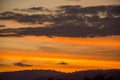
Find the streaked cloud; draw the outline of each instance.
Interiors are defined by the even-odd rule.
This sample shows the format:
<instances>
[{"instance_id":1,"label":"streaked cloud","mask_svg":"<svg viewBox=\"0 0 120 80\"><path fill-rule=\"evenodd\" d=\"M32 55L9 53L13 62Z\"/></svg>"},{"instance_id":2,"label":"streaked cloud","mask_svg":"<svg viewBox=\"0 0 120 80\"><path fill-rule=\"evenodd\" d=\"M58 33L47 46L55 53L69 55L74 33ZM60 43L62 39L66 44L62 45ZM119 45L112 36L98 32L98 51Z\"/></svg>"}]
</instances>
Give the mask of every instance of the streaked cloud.
<instances>
[{"instance_id":1,"label":"streaked cloud","mask_svg":"<svg viewBox=\"0 0 120 80\"><path fill-rule=\"evenodd\" d=\"M8 65L2 64L0 64L0 67L4 67Z\"/></svg>"},{"instance_id":2,"label":"streaked cloud","mask_svg":"<svg viewBox=\"0 0 120 80\"><path fill-rule=\"evenodd\" d=\"M68 63L64 62L60 62L57 64L62 65L68 65Z\"/></svg>"},{"instance_id":3,"label":"streaked cloud","mask_svg":"<svg viewBox=\"0 0 120 80\"><path fill-rule=\"evenodd\" d=\"M25 12L35 13L36 12L50 12L50 10L46 8L42 7L30 7L32 8L19 9L17 8L13 9L14 11Z\"/></svg>"},{"instance_id":4,"label":"streaked cloud","mask_svg":"<svg viewBox=\"0 0 120 80\"><path fill-rule=\"evenodd\" d=\"M13 64L16 66L25 67L29 67L34 65L26 64L26 63L22 61L23 62L19 62Z\"/></svg>"},{"instance_id":5,"label":"streaked cloud","mask_svg":"<svg viewBox=\"0 0 120 80\"><path fill-rule=\"evenodd\" d=\"M40 24L44 22L49 21L49 16L44 14L35 14L31 15L18 13L14 12L9 11L1 13L0 14L0 20L14 20L20 22L27 23L31 23L36 24L34 23Z\"/></svg>"},{"instance_id":6,"label":"streaked cloud","mask_svg":"<svg viewBox=\"0 0 120 80\"><path fill-rule=\"evenodd\" d=\"M0 23L0 28L3 28L7 26L5 25L1 25Z\"/></svg>"}]
</instances>

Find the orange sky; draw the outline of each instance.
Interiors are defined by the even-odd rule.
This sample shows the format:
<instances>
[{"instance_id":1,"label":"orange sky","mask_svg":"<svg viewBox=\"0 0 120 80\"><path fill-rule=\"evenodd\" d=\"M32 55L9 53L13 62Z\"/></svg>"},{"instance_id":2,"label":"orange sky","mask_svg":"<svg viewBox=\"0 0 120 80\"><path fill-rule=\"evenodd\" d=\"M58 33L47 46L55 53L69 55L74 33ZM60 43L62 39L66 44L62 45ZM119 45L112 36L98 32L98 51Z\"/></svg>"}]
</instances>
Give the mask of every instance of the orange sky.
<instances>
[{"instance_id":1,"label":"orange sky","mask_svg":"<svg viewBox=\"0 0 120 80\"><path fill-rule=\"evenodd\" d=\"M25 37L1 37L0 40L0 72L8 71L25 70L37 69L54 70L65 72L72 72L80 70L97 69L120 69L120 36L97 37L91 38L78 38L60 37L56 37L50 38L43 36L27 36ZM15 12L12 10L16 8L21 9L35 7L45 7L50 9L54 9L56 6L65 5L80 5L83 7L89 6L108 5L120 5L120 4L119 0L93 0L95 1L89 0L76 0L78 1L72 0L58 0L60 1L54 0L47 0L49 1L43 0L1 0L0 5L0 12L8 11L12 11ZM24 23L20 23L16 21L12 20L0 20L0 25L5 25L5 27L1 27L0 29L11 28L16 28L37 27L43 27L51 24L53 23L47 22L45 22L40 24L34 23L36 24ZM23 65L29 65L25 67L18 65L16 65L16 63L19 63ZM33 13L28 13L31 14Z\"/></svg>"},{"instance_id":2,"label":"orange sky","mask_svg":"<svg viewBox=\"0 0 120 80\"><path fill-rule=\"evenodd\" d=\"M120 68L120 64L119 51L120 43L119 41L120 37L108 37L90 38L70 38L56 37L52 38L44 37L39 37L29 36L27 37L17 37L5 38L1 38L0 41L2 45L0 47L0 57L1 61L0 64L4 64L4 65L0 71L12 71L16 70L35 69L54 69L59 71L72 72L76 70L98 69L110 69L115 68L119 69ZM26 67L15 66L14 63L21 62L24 61L25 64L30 64L34 66ZM65 62L66 64L67 65L62 64L58 64L61 62Z\"/></svg>"}]
</instances>

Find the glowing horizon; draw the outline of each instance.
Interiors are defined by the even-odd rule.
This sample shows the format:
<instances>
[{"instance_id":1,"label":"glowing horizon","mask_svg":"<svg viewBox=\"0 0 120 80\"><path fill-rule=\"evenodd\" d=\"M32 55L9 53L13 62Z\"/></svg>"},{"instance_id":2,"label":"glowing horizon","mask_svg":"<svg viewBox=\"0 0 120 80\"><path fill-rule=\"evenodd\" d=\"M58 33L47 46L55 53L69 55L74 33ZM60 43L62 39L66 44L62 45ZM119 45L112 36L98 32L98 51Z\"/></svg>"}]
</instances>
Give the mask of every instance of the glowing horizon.
<instances>
[{"instance_id":1,"label":"glowing horizon","mask_svg":"<svg viewBox=\"0 0 120 80\"><path fill-rule=\"evenodd\" d=\"M16 38L15 37L0 39L3 40L6 45L2 45L1 48L2 49L0 59L2 60L1 63L1 64L5 64L4 65L0 71L1 72L7 71L26 70L26 69L29 70L33 69L54 70L64 72L72 72L80 70L97 69L120 69L120 64L119 57L117 60L117 54L116 57L113 57L112 53L110 54L108 54L110 49L114 52L116 50L119 50L119 48L118 49L115 47L118 47L120 46L119 40L115 40L118 39L114 37L98 38L65 38L61 37L61 38L56 37L54 38L40 37L28 36L30 37L26 37ZM105 48L109 48L108 50L105 50L106 54L110 55L106 57L100 53L101 54L101 58L99 54L94 55L90 55L93 54L95 52L99 53L99 48ZM29 64L33 66L28 67L24 67L13 65L18 62L22 62L20 63ZM37 49L38 47L35 46L39 46L42 44L41 48L43 45L45 49L46 47L45 51ZM75 50L69 50L61 51L64 50L64 47L67 49L75 48ZM83 50L83 51L77 52L76 54L76 48L78 48L78 50ZM58 64L62 62L67 63L65 64ZM60 47L60 45L64 45L62 44L66 44L62 47ZM31 45L33 45L33 48L29 47ZM92 48L98 47L98 46L100 47L95 49ZM80 47L80 45L84 46L84 48L82 47ZM88 49L92 51L89 53ZM23 43L25 44L20 44L18 43ZM34 43L34 45L32 44L29 43ZM56 46L59 44L59 47ZM43 43L47 43L47 45L45 44ZM97 42L102 41L99 43ZM9 41L9 43L5 43L8 42ZM12 43L13 41L14 43L14 44ZM30 45L29 46L25 46L28 45ZM85 55L83 55L84 52ZM108 43L105 42L107 41ZM51 45L52 42L52 47ZM71 43L73 44L68 44ZM12 44L14 45L9 45ZM54 50L51 49L53 48ZM82 53L81 55L80 52ZM49 44L49 48L48 46ZM55 46L55 50L54 48ZM115 48L115 50L113 49ZM8 41L7 40L8 38ZM17 40L14 40L15 39ZM16 41L18 42L15 42ZM7 46L8 45L10 46Z\"/></svg>"}]
</instances>

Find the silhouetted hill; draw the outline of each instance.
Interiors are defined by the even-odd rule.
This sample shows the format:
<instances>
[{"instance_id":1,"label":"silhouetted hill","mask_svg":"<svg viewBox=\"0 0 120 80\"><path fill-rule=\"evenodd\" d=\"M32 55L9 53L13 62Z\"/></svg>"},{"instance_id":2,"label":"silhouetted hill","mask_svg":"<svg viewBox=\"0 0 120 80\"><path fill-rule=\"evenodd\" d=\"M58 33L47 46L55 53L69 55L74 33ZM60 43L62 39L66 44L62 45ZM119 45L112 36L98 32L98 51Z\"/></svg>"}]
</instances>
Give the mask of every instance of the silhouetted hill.
<instances>
[{"instance_id":1,"label":"silhouetted hill","mask_svg":"<svg viewBox=\"0 0 120 80\"><path fill-rule=\"evenodd\" d=\"M103 80L120 80L120 70L116 69L112 69L114 70L95 70L79 71L71 73L64 73L55 71L47 70L28 70L24 71L8 72L0 73L0 80L93 80L92 78L99 78L100 76L105 78L107 78ZM94 79L94 80L98 80L99 79ZM102 74L102 76L100 75ZM89 79L90 78L92 79Z\"/></svg>"},{"instance_id":2,"label":"silhouetted hill","mask_svg":"<svg viewBox=\"0 0 120 80\"><path fill-rule=\"evenodd\" d=\"M83 71L79 71L67 74L61 76L47 77L42 78L44 77L40 77L34 80L85 80L86 77L91 78L97 75L101 74L105 76L105 78L113 77L112 78L114 79L108 79L111 80L120 80L120 70L116 70L118 69L114 70L116 69L112 70L91 70ZM87 79L89 80L93 80L93 79ZM94 80L97 80L95 78Z\"/></svg>"},{"instance_id":3,"label":"silhouetted hill","mask_svg":"<svg viewBox=\"0 0 120 80\"><path fill-rule=\"evenodd\" d=\"M6 72L0 73L0 80L33 80L39 77L43 77L54 76L60 75L63 74L61 75L65 74L60 72L48 70L23 70L25 71L20 71L10 72Z\"/></svg>"},{"instance_id":4,"label":"silhouetted hill","mask_svg":"<svg viewBox=\"0 0 120 80\"><path fill-rule=\"evenodd\" d=\"M90 78L95 76L99 74L102 74L106 77L111 77L115 79L116 80L120 80L120 70L89 70L87 71L81 71L75 72L71 74L70 73L70 77L74 79L74 80L80 80L81 79L82 80L86 77L90 77ZM73 80L69 78L68 80ZM75 77L76 79L73 78Z\"/></svg>"}]
</instances>

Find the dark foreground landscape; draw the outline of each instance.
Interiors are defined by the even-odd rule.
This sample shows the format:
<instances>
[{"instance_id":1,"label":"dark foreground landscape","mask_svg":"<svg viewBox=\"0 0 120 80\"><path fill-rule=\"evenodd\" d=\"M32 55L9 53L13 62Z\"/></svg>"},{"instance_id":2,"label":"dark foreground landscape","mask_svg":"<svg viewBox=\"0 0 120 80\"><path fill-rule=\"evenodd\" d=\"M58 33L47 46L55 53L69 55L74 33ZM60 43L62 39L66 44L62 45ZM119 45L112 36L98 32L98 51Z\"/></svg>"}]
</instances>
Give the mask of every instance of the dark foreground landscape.
<instances>
[{"instance_id":1,"label":"dark foreground landscape","mask_svg":"<svg viewBox=\"0 0 120 80\"><path fill-rule=\"evenodd\" d=\"M116 69L111 69L113 70L95 70L79 71L71 73L66 73L54 71L48 70L30 70L20 71L10 72L6 72L0 73L0 80L120 80L120 70Z\"/></svg>"}]
</instances>

